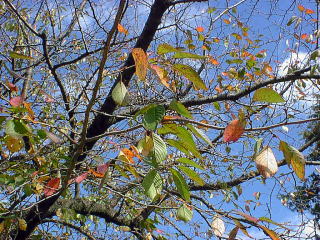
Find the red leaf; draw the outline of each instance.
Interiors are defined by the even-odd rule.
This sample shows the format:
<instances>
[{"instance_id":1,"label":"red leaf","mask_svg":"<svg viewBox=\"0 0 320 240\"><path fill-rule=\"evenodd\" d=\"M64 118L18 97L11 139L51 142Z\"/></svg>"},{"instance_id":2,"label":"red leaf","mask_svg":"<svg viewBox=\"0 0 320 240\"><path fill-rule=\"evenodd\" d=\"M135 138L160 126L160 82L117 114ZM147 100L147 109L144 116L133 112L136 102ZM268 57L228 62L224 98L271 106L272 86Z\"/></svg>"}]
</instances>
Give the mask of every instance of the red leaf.
<instances>
[{"instance_id":1,"label":"red leaf","mask_svg":"<svg viewBox=\"0 0 320 240\"><path fill-rule=\"evenodd\" d=\"M99 165L97 168L97 172L101 174L103 174L108 170L109 164L110 163L106 163L106 164Z\"/></svg>"},{"instance_id":2,"label":"red leaf","mask_svg":"<svg viewBox=\"0 0 320 240\"><path fill-rule=\"evenodd\" d=\"M11 91L15 92L19 91L18 90L17 86L12 83L8 82L7 81L7 85Z\"/></svg>"},{"instance_id":3,"label":"red leaf","mask_svg":"<svg viewBox=\"0 0 320 240\"><path fill-rule=\"evenodd\" d=\"M241 136L244 132L244 128L243 124L240 120L236 119L234 120L232 120L225 129L223 136L225 142L237 141Z\"/></svg>"},{"instance_id":4,"label":"red leaf","mask_svg":"<svg viewBox=\"0 0 320 240\"><path fill-rule=\"evenodd\" d=\"M237 211L238 214L242 216L247 220L254 223L258 223L259 219L258 219L254 217L239 211Z\"/></svg>"},{"instance_id":5,"label":"red leaf","mask_svg":"<svg viewBox=\"0 0 320 240\"><path fill-rule=\"evenodd\" d=\"M16 97L14 97L10 99L10 104L14 107L19 107L23 102L23 98L20 96Z\"/></svg>"},{"instance_id":6,"label":"red leaf","mask_svg":"<svg viewBox=\"0 0 320 240\"><path fill-rule=\"evenodd\" d=\"M75 178L75 182L77 183L81 183L82 181L86 179L89 173L90 172L86 172L82 174Z\"/></svg>"},{"instance_id":7,"label":"red leaf","mask_svg":"<svg viewBox=\"0 0 320 240\"><path fill-rule=\"evenodd\" d=\"M60 185L60 178L52 178L47 184L44 190L44 195L47 197L52 195L56 192Z\"/></svg>"},{"instance_id":8,"label":"red leaf","mask_svg":"<svg viewBox=\"0 0 320 240\"><path fill-rule=\"evenodd\" d=\"M302 38L303 40L307 38L309 36L306 34L302 34L301 36L301 40Z\"/></svg>"}]
</instances>

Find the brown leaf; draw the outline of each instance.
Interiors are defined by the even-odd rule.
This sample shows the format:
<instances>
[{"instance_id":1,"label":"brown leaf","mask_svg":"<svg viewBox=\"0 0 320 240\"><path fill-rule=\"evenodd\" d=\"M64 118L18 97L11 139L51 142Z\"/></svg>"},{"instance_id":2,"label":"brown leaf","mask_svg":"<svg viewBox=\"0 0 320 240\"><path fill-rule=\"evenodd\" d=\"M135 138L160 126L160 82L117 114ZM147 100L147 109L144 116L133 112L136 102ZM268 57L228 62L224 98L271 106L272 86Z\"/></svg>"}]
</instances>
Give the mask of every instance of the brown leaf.
<instances>
[{"instance_id":1,"label":"brown leaf","mask_svg":"<svg viewBox=\"0 0 320 240\"><path fill-rule=\"evenodd\" d=\"M237 141L241 136L244 132L244 125L240 120L236 119L235 119L231 121L225 129L224 131L223 138L225 142Z\"/></svg>"},{"instance_id":2,"label":"brown leaf","mask_svg":"<svg viewBox=\"0 0 320 240\"><path fill-rule=\"evenodd\" d=\"M146 54L143 49L139 48L134 48L132 51L132 55L135 62L136 74L140 80L145 81L146 76L148 67L148 59Z\"/></svg>"},{"instance_id":3,"label":"brown leaf","mask_svg":"<svg viewBox=\"0 0 320 240\"><path fill-rule=\"evenodd\" d=\"M263 177L268 178L274 175L278 170L278 165L274 155L271 148L269 147L265 147L255 158L254 160L256 163L257 168L259 172Z\"/></svg>"}]
</instances>

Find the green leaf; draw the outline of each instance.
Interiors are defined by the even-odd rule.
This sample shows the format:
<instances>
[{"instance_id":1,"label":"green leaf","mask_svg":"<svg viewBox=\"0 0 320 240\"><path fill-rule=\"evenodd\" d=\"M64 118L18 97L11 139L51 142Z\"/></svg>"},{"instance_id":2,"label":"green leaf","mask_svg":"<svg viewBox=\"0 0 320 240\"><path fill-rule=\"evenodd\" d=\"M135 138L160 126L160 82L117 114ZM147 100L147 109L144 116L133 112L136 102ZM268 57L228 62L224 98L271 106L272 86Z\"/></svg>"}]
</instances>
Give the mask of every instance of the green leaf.
<instances>
[{"instance_id":1,"label":"green leaf","mask_svg":"<svg viewBox=\"0 0 320 240\"><path fill-rule=\"evenodd\" d=\"M193 216L193 213L191 209L184 204L185 205L183 205L178 209L177 214L177 219L181 220L185 222L187 222L191 220Z\"/></svg>"},{"instance_id":2,"label":"green leaf","mask_svg":"<svg viewBox=\"0 0 320 240\"><path fill-rule=\"evenodd\" d=\"M165 142L161 139L161 137L156 134L154 134L152 135L153 139L154 148L153 150L154 156L157 163L161 163L162 161L166 159L167 155L167 150Z\"/></svg>"},{"instance_id":3,"label":"green leaf","mask_svg":"<svg viewBox=\"0 0 320 240\"><path fill-rule=\"evenodd\" d=\"M261 88L257 90L256 90L253 97L253 101L258 101L272 103L278 103L285 102L285 101L282 97L282 96L272 89L270 88Z\"/></svg>"},{"instance_id":4,"label":"green leaf","mask_svg":"<svg viewBox=\"0 0 320 240\"><path fill-rule=\"evenodd\" d=\"M185 58L200 59L204 59L207 57L199 55L186 52L176 52L173 56L173 58L182 59L180 58Z\"/></svg>"},{"instance_id":5,"label":"green leaf","mask_svg":"<svg viewBox=\"0 0 320 240\"><path fill-rule=\"evenodd\" d=\"M205 84L196 71L191 67L187 65L181 64L174 64L173 67L173 69L193 83L196 88L207 90L207 88Z\"/></svg>"},{"instance_id":6,"label":"green leaf","mask_svg":"<svg viewBox=\"0 0 320 240\"><path fill-rule=\"evenodd\" d=\"M116 85L114 89L113 89L111 94L113 99L117 105L121 105L120 106L125 104L125 100L127 95L128 95L128 92L126 87L122 81L119 81Z\"/></svg>"},{"instance_id":7,"label":"green leaf","mask_svg":"<svg viewBox=\"0 0 320 240\"><path fill-rule=\"evenodd\" d=\"M24 123L20 120L15 119L7 121L5 128L5 130L6 134L12 137L19 138L23 136L28 136L31 132L30 128Z\"/></svg>"},{"instance_id":8,"label":"green leaf","mask_svg":"<svg viewBox=\"0 0 320 240\"><path fill-rule=\"evenodd\" d=\"M181 103L174 99L175 100L172 100L171 104L170 102L169 108L175 111L181 115L187 118L192 119L193 117L186 107Z\"/></svg>"},{"instance_id":9,"label":"green leaf","mask_svg":"<svg viewBox=\"0 0 320 240\"><path fill-rule=\"evenodd\" d=\"M258 140L257 138L254 148L254 153L253 158L255 158L255 157L260 151L261 146L262 144L263 138L259 138Z\"/></svg>"},{"instance_id":10,"label":"green leaf","mask_svg":"<svg viewBox=\"0 0 320 240\"><path fill-rule=\"evenodd\" d=\"M191 153L189 151L183 143L183 142L172 139L167 139L169 140L166 140L169 145L171 145L171 146L176 148L187 155L188 156L192 157Z\"/></svg>"},{"instance_id":11,"label":"green leaf","mask_svg":"<svg viewBox=\"0 0 320 240\"><path fill-rule=\"evenodd\" d=\"M161 44L158 46L157 53L161 55L162 54L170 53L171 52L175 52L180 51L176 48L175 48L172 46L166 43L162 44Z\"/></svg>"},{"instance_id":12,"label":"green leaf","mask_svg":"<svg viewBox=\"0 0 320 240\"><path fill-rule=\"evenodd\" d=\"M187 165L197 168L201 170L205 170L204 167L201 166L192 160L187 158L182 157L182 158L177 159L176 161L177 161L186 165Z\"/></svg>"},{"instance_id":13,"label":"green leaf","mask_svg":"<svg viewBox=\"0 0 320 240\"><path fill-rule=\"evenodd\" d=\"M179 169L188 176L188 177L199 185L202 186L205 184L204 180L193 170L187 167L183 166L178 166Z\"/></svg>"},{"instance_id":14,"label":"green leaf","mask_svg":"<svg viewBox=\"0 0 320 240\"><path fill-rule=\"evenodd\" d=\"M297 16L292 16L288 22L287 25L288 26L292 25L292 23L293 23L297 20Z\"/></svg>"},{"instance_id":15,"label":"green leaf","mask_svg":"<svg viewBox=\"0 0 320 240\"><path fill-rule=\"evenodd\" d=\"M165 108L161 105L155 105L151 107L145 112L143 122L144 127L149 130L156 130L158 124L162 119L165 113Z\"/></svg>"},{"instance_id":16,"label":"green leaf","mask_svg":"<svg viewBox=\"0 0 320 240\"><path fill-rule=\"evenodd\" d=\"M178 191L183 199L189 202L190 200L190 194L188 186L183 177L179 172L174 169L171 168L170 171L173 177L173 179Z\"/></svg>"},{"instance_id":17,"label":"green leaf","mask_svg":"<svg viewBox=\"0 0 320 240\"><path fill-rule=\"evenodd\" d=\"M190 124L185 125L191 130L193 134L203 140L211 146L213 146L212 142L211 141L208 137L202 130L197 128Z\"/></svg>"},{"instance_id":18,"label":"green leaf","mask_svg":"<svg viewBox=\"0 0 320 240\"><path fill-rule=\"evenodd\" d=\"M33 58L29 56L24 55L13 51L10 51L9 54L10 57L15 59L19 59L32 60Z\"/></svg>"},{"instance_id":19,"label":"green leaf","mask_svg":"<svg viewBox=\"0 0 320 240\"><path fill-rule=\"evenodd\" d=\"M156 200L159 195L161 194L162 188L162 181L161 177L155 169L151 170L150 170L143 180L142 185L145 190L145 194L152 199L152 201Z\"/></svg>"}]
</instances>

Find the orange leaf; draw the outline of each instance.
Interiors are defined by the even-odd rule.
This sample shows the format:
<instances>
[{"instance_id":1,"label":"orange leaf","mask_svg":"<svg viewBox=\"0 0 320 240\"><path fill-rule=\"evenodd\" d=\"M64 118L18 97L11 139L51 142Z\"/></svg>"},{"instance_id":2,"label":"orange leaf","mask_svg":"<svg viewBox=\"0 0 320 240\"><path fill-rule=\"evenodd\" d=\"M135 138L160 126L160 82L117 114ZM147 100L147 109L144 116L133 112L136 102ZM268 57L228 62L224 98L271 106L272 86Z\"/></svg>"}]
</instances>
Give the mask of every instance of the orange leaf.
<instances>
[{"instance_id":1,"label":"orange leaf","mask_svg":"<svg viewBox=\"0 0 320 240\"><path fill-rule=\"evenodd\" d=\"M209 55L209 59L210 63L214 65L218 65L219 63L216 59L210 56Z\"/></svg>"},{"instance_id":2,"label":"orange leaf","mask_svg":"<svg viewBox=\"0 0 320 240\"><path fill-rule=\"evenodd\" d=\"M23 104L26 109L28 113L28 114L33 121L35 117L34 114L33 110L31 108L31 103L23 102Z\"/></svg>"},{"instance_id":3,"label":"orange leaf","mask_svg":"<svg viewBox=\"0 0 320 240\"><path fill-rule=\"evenodd\" d=\"M305 9L305 13L307 14L311 14L315 13L315 11L311 9Z\"/></svg>"},{"instance_id":4,"label":"orange leaf","mask_svg":"<svg viewBox=\"0 0 320 240\"><path fill-rule=\"evenodd\" d=\"M148 60L147 56L145 52L142 48L134 48L132 51L132 55L135 62L136 74L140 80L145 81L146 76L147 72L148 64Z\"/></svg>"},{"instance_id":5,"label":"orange leaf","mask_svg":"<svg viewBox=\"0 0 320 240\"><path fill-rule=\"evenodd\" d=\"M259 225L259 226L265 233L266 234L273 240L281 240L279 236L273 231L266 227L262 225Z\"/></svg>"},{"instance_id":6,"label":"orange leaf","mask_svg":"<svg viewBox=\"0 0 320 240\"><path fill-rule=\"evenodd\" d=\"M60 185L60 178L52 178L47 184L44 190L44 195L47 197L52 195L56 192Z\"/></svg>"},{"instance_id":7,"label":"orange leaf","mask_svg":"<svg viewBox=\"0 0 320 240\"><path fill-rule=\"evenodd\" d=\"M135 146L131 145L129 149L134 153L134 156L141 160L142 159L137 148Z\"/></svg>"},{"instance_id":8,"label":"orange leaf","mask_svg":"<svg viewBox=\"0 0 320 240\"><path fill-rule=\"evenodd\" d=\"M196 28L196 31L201 32L205 31L204 30L204 28L200 26Z\"/></svg>"},{"instance_id":9,"label":"orange leaf","mask_svg":"<svg viewBox=\"0 0 320 240\"><path fill-rule=\"evenodd\" d=\"M243 124L240 120L236 119L234 120L232 120L225 129L223 136L225 142L237 141L241 136L244 132L244 128Z\"/></svg>"},{"instance_id":10,"label":"orange leaf","mask_svg":"<svg viewBox=\"0 0 320 240\"><path fill-rule=\"evenodd\" d=\"M303 12L305 9L302 5L299 5L297 6L299 11Z\"/></svg>"},{"instance_id":11,"label":"orange leaf","mask_svg":"<svg viewBox=\"0 0 320 240\"><path fill-rule=\"evenodd\" d=\"M169 89L170 89L170 86L168 82L169 82L169 78L167 76L167 72L162 68L156 65L152 65L151 63L150 67L157 75L160 81L163 85Z\"/></svg>"},{"instance_id":12,"label":"orange leaf","mask_svg":"<svg viewBox=\"0 0 320 240\"><path fill-rule=\"evenodd\" d=\"M223 20L226 24L230 24L231 22L231 21L227 19L223 19Z\"/></svg>"},{"instance_id":13,"label":"orange leaf","mask_svg":"<svg viewBox=\"0 0 320 240\"><path fill-rule=\"evenodd\" d=\"M309 36L306 34L302 34L300 38L304 40L305 39Z\"/></svg>"},{"instance_id":14,"label":"orange leaf","mask_svg":"<svg viewBox=\"0 0 320 240\"><path fill-rule=\"evenodd\" d=\"M129 161L130 163L134 163L133 157L135 157L135 155L132 151L127 148L124 148L121 150L123 154L124 154Z\"/></svg>"},{"instance_id":15,"label":"orange leaf","mask_svg":"<svg viewBox=\"0 0 320 240\"><path fill-rule=\"evenodd\" d=\"M93 174L95 177L99 178L103 178L104 176L104 174L99 173L93 170L94 169L89 169L89 171L88 172Z\"/></svg>"},{"instance_id":16,"label":"orange leaf","mask_svg":"<svg viewBox=\"0 0 320 240\"><path fill-rule=\"evenodd\" d=\"M19 107L23 102L23 98L20 96L15 97L11 98L9 102L10 102L10 104L14 107Z\"/></svg>"},{"instance_id":17,"label":"orange leaf","mask_svg":"<svg viewBox=\"0 0 320 240\"><path fill-rule=\"evenodd\" d=\"M122 25L118 23L117 27L118 31L125 34L126 35L128 35L128 30L122 26Z\"/></svg>"}]
</instances>

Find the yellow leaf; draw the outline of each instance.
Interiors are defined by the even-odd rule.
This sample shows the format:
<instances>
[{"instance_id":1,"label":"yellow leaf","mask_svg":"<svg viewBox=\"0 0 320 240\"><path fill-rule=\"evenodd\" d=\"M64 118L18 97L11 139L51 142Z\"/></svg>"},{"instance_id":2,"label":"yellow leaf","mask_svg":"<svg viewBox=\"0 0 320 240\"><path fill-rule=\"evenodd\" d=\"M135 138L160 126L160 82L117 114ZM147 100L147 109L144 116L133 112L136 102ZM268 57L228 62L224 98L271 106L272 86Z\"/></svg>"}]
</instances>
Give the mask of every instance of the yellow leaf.
<instances>
[{"instance_id":1,"label":"yellow leaf","mask_svg":"<svg viewBox=\"0 0 320 240\"><path fill-rule=\"evenodd\" d=\"M148 59L146 54L143 49L139 48L134 48L132 51L132 55L135 62L136 74L140 80L145 81L146 76L148 67Z\"/></svg>"},{"instance_id":2,"label":"yellow leaf","mask_svg":"<svg viewBox=\"0 0 320 240\"><path fill-rule=\"evenodd\" d=\"M4 222L3 220L0 224L0 233L2 233L5 229Z\"/></svg>"},{"instance_id":3,"label":"yellow leaf","mask_svg":"<svg viewBox=\"0 0 320 240\"><path fill-rule=\"evenodd\" d=\"M7 147L9 150L10 151L14 153L14 152L18 152L23 146L23 141L22 143L21 139L15 138L11 136L10 137L9 135L5 137L5 143Z\"/></svg>"},{"instance_id":4,"label":"yellow leaf","mask_svg":"<svg viewBox=\"0 0 320 240\"><path fill-rule=\"evenodd\" d=\"M27 224L25 220L20 218L18 219L19 229L25 231L26 231L27 227Z\"/></svg>"}]
</instances>

